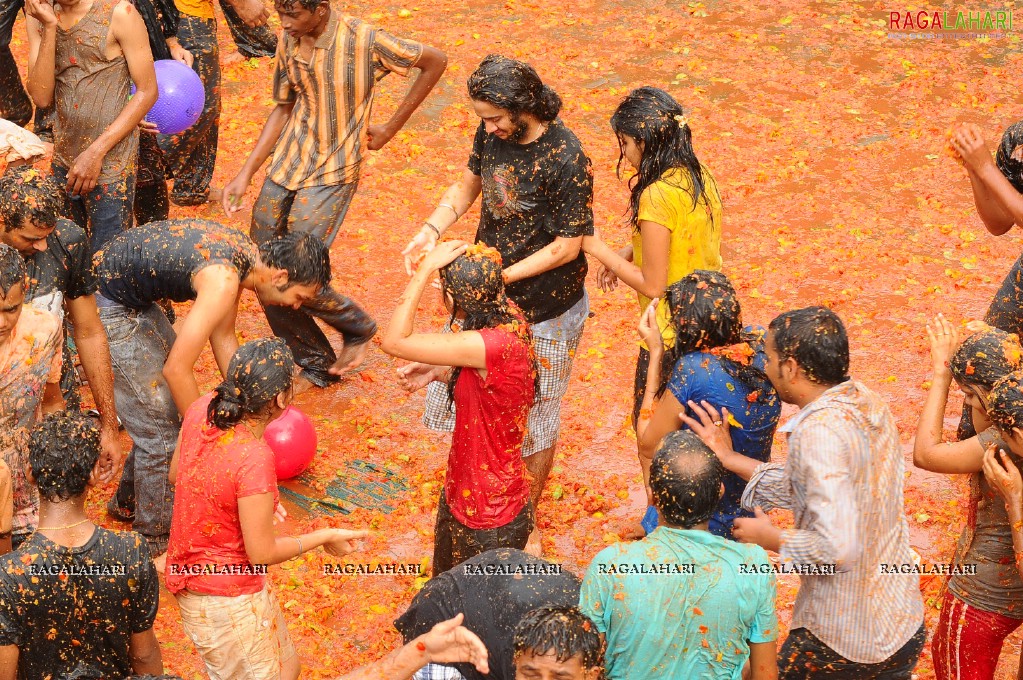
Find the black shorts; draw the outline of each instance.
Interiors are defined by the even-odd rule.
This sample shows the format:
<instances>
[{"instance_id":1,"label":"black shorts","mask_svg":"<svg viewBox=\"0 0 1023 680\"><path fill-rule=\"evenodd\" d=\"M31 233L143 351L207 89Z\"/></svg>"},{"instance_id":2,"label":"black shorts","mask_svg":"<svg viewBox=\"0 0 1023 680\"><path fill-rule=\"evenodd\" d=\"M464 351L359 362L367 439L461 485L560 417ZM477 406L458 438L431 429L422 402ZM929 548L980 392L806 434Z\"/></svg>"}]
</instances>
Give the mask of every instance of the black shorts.
<instances>
[{"instance_id":1,"label":"black shorts","mask_svg":"<svg viewBox=\"0 0 1023 680\"><path fill-rule=\"evenodd\" d=\"M534 516L532 504L528 502L515 518L506 525L492 529L472 529L459 522L452 514L442 489L439 500L435 530L435 538L433 564L433 577L445 572L467 560L489 550L500 548L512 548L523 550L534 527Z\"/></svg>"}]
</instances>

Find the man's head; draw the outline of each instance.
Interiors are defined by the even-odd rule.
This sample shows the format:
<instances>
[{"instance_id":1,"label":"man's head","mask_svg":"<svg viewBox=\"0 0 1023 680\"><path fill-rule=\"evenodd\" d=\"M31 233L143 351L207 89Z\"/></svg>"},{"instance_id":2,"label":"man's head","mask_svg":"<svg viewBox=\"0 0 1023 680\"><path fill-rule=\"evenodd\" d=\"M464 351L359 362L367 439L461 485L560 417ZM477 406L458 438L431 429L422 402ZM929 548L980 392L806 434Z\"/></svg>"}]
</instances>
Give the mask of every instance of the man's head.
<instances>
[{"instance_id":1,"label":"man's head","mask_svg":"<svg viewBox=\"0 0 1023 680\"><path fill-rule=\"evenodd\" d=\"M507 141L521 142L532 122L548 122L556 119L561 107L561 98L548 86L544 85L535 70L526 63L493 54L487 56L468 79L468 91L474 110L484 122L487 132Z\"/></svg>"},{"instance_id":2,"label":"man's head","mask_svg":"<svg viewBox=\"0 0 1023 680\"><path fill-rule=\"evenodd\" d=\"M0 343L6 342L19 320L24 302L27 271L24 259L15 249L5 244L0 244Z\"/></svg>"},{"instance_id":3,"label":"man's head","mask_svg":"<svg viewBox=\"0 0 1023 680\"><path fill-rule=\"evenodd\" d=\"M94 420L77 411L62 411L49 414L31 430L29 444L29 465L41 499L51 503L63 503L83 495L91 482L92 472L100 454L100 434Z\"/></svg>"},{"instance_id":4,"label":"man's head","mask_svg":"<svg viewBox=\"0 0 1023 680\"><path fill-rule=\"evenodd\" d=\"M765 346L768 359L765 372L781 398L787 403L800 403L802 396L819 387L830 387L849 380L848 376L850 360L847 334L841 319L831 310L825 307L815 306L786 312L775 318L770 324Z\"/></svg>"},{"instance_id":5,"label":"man's head","mask_svg":"<svg viewBox=\"0 0 1023 680\"><path fill-rule=\"evenodd\" d=\"M724 490L722 482L724 471L723 466L713 452L690 430L676 430L664 437L653 459L650 474L650 484L655 504L661 517L666 524L676 528L689 529L708 521L716 509Z\"/></svg>"},{"instance_id":6,"label":"man's head","mask_svg":"<svg viewBox=\"0 0 1023 680\"><path fill-rule=\"evenodd\" d=\"M515 631L513 643L516 680L596 680L601 677L603 660L603 643L594 625L577 607L542 607L530 611L519 623Z\"/></svg>"},{"instance_id":7,"label":"man's head","mask_svg":"<svg viewBox=\"0 0 1023 680\"><path fill-rule=\"evenodd\" d=\"M50 177L45 177L35 169L29 168L8 172L0 178L0 242L15 248L24 258L46 250L46 240L55 227L66 198L64 189Z\"/></svg>"},{"instance_id":8,"label":"man's head","mask_svg":"<svg viewBox=\"0 0 1023 680\"><path fill-rule=\"evenodd\" d=\"M318 34L329 19L330 7L328 0L276 0L274 6L279 16L283 30L294 39L298 39L304 36Z\"/></svg>"},{"instance_id":9,"label":"man's head","mask_svg":"<svg viewBox=\"0 0 1023 680\"><path fill-rule=\"evenodd\" d=\"M255 284L255 291L262 304L299 308L303 303L315 298L321 289L330 284L331 276L329 253L326 245L318 238L308 233L292 231L264 242L259 247L261 264L269 269L269 277L259 277Z\"/></svg>"}]
</instances>

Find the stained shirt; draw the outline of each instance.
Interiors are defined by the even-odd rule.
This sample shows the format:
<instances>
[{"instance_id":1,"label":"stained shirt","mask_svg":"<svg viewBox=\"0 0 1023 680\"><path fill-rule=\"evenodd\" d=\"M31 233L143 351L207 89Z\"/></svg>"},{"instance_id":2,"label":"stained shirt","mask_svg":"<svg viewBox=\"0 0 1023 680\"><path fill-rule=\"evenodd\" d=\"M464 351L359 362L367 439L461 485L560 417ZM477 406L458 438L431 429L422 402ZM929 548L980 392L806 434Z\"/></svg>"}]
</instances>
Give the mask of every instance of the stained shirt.
<instances>
[{"instance_id":1,"label":"stained shirt","mask_svg":"<svg viewBox=\"0 0 1023 680\"><path fill-rule=\"evenodd\" d=\"M791 628L804 627L842 657L858 663L877 663L890 657L917 632L923 620L923 604L916 574L885 573L884 565L912 565L913 561L903 495L905 465L896 425L885 402L861 383L850 380L830 388L779 429L789 434L786 463L764 463L757 467L742 497L743 508L785 508L793 510L795 528L782 531L781 557L785 563L835 568L832 575L800 575L801 586L794 605Z\"/></svg>"}]
</instances>

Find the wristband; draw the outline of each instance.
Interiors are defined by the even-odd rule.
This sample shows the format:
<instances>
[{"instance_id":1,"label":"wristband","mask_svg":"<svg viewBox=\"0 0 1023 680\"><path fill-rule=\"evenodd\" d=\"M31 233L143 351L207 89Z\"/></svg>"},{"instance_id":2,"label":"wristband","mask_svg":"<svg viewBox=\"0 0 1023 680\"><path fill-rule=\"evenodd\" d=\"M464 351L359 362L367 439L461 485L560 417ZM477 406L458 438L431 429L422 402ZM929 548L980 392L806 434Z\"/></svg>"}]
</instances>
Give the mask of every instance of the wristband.
<instances>
[{"instance_id":1,"label":"wristband","mask_svg":"<svg viewBox=\"0 0 1023 680\"><path fill-rule=\"evenodd\" d=\"M440 203L438 207L445 207L449 209L454 213L456 220L460 218L459 214L452 204L444 203Z\"/></svg>"},{"instance_id":2,"label":"wristband","mask_svg":"<svg viewBox=\"0 0 1023 680\"><path fill-rule=\"evenodd\" d=\"M427 227L433 231L436 235L438 239L440 238L441 234L441 233L437 227L431 223L425 221L424 226Z\"/></svg>"},{"instance_id":3,"label":"wristband","mask_svg":"<svg viewBox=\"0 0 1023 680\"><path fill-rule=\"evenodd\" d=\"M303 554L305 551L304 552L304 547L300 538L296 536L291 537L298 542L299 548L299 555Z\"/></svg>"}]
</instances>

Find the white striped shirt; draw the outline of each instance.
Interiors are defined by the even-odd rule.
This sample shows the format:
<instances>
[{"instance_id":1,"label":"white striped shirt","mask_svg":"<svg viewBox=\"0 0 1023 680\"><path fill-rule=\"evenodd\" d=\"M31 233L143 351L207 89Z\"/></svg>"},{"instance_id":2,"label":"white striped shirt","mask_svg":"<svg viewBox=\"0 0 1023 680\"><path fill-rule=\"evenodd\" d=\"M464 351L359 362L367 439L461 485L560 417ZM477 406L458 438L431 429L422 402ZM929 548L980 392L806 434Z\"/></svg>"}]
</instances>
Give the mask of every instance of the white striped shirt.
<instances>
[{"instance_id":1,"label":"white striped shirt","mask_svg":"<svg viewBox=\"0 0 1023 680\"><path fill-rule=\"evenodd\" d=\"M834 575L800 575L801 585L795 602L791 628L804 627L841 656L858 663L880 663L896 652L918 631L923 621L923 604L917 575L882 573L881 565L913 564L903 498L904 460L895 423L886 403L860 383L851 380L831 388L789 420L779 431L789 432L789 452L785 464L765 463L757 467L743 494L742 507L787 508L794 512L795 528L783 531L781 553L784 563L834 566Z\"/></svg>"}]
</instances>

